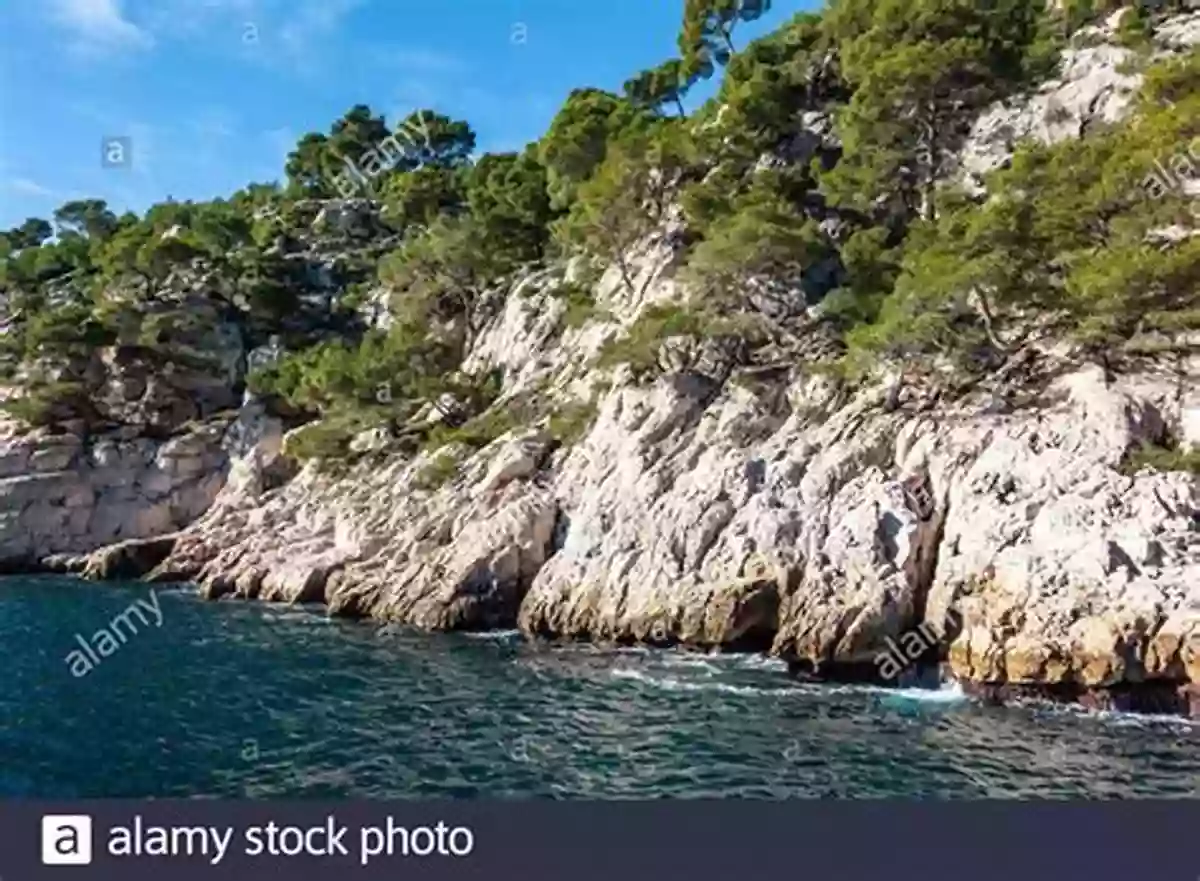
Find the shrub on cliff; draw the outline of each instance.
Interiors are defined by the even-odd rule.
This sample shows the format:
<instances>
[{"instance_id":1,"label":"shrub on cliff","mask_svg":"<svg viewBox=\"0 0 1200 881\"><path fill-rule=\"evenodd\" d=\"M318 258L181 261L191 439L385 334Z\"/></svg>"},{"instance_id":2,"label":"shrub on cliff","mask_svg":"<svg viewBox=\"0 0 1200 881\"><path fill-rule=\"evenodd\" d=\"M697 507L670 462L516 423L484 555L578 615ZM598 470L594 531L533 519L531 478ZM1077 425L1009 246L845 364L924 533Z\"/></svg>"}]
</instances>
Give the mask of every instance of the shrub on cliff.
<instances>
[{"instance_id":1,"label":"shrub on cliff","mask_svg":"<svg viewBox=\"0 0 1200 881\"><path fill-rule=\"evenodd\" d=\"M407 403L427 397L430 393L427 384L428 377L447 374L457 363L454 348L440 338L426 333L424 328L408 324L398 324L386 331L376 330L369 333L357 345L341 340L331 340L288 355L251 373L248 381L250 389L258 394L279 396L295 407L317 413L328 412L343 404L354 404L360 407L383 405L403 409Z\"/></svg>"},{"instance_id":2,"label":"shrub on cliff","mask_svg":"<svg viewBox=\"0 0 1200 881\"><path fill-rule=\"evenodd\" d=\"M384 258L379 267L379 279L392 290L390 302L392 313L406 325L428 327L454 341L460 356L469 350L485 319L484 296L489 285L500 277L506 265L486 245L485 230L471 217L439 219L427 229L404 242L400 248Z\"/></svg>"},{"instance_id":3,"label":"shrub on cliff","mask_svg":"<svg viewBox=\"0 0 1200 881\"><path fill-rule=\"evenodd\" d=\"M561 245L612 261L619 269L623 282L631 292L636 289L630 262L632 248L662 223L682 184L695 172L698 158L693 140L684 125L675 120L662 120L628 130L608 145L605 156L589 179L578 186L575 199L567 215L555 224L555 234Z\"/></svg>"},{"instance_id":4,"label":"shrub on cliff","mask_svg":"<svg viewBox=\"0 0 1200 881\"><path fill-rule=\"evenodd\" d=\"M630 128L652 119L653 115L624 99L599 89L585 88L573 90L538 144L538 159L546 170L551 205L557 209L567 208L573 202L577 188L590 178L605 159L610 142Z\"/></svg>"},{"instance_id":5,"label":"shrub on cliff","mask_svg":"<svg viewBox=\"0 0 1200 881\"><path fill-rule=\"evenodd\" d=\"M952 356L986 346L1005 353L1033 334L1070 334L1099 353L1143 332L1200 328L1200 237L1163 238L1161 230L1194 226L1194 205L1183 189L1161 179L1157 163L1197 144L1195 121L1200 113L1200 90L1179 95L1180 82L1195 83L1200 51L1152 72L1134 119L1101 135L1047 146L1028 145L1019 150L1010 168L995 173L988 183L990 196L982 205L961 195L945 198L943 215L915 230L894 291L886 298L880 320L851 334L855 347L896 355L942 354Z\"/></svg>"},{"instance_id":6,"label":"shrub on cliff","mask_svg":"<svg viewBox=\"0 0 1200 881\"><path fill-rule=\"evenodd\" d=\"M708 229L705 239L697 245L688 263L688 276L694 287L699 289L707 302L742 306L741 295L748 279L755 276L768 277L778 283L799 284L805 269L836 253L835 248L814 220L806 216L773 184L774 175L763 174L748 191L734 200L732 211L713 223Z\"/></svg>"},{"instance_id":7,"label":"shrub on cliff","mask_svg":"<svg viewBox=\"0 0 1200 881\"><path fill-rule=\"evenodd\" d=\"M636 379L644 381L666 373L691 371L699 368L706 352L705 342L717 343L717 348L735 352L735 357L727 363L715 366L728 370L737 364L736 354L742 352L747 344L762 343L761 326L751 314L734 313L692 305L661 304L647 307L626 332L605 344L598 360L598 366L607 368L626 364Z\"/></svg>"}]
</instances>

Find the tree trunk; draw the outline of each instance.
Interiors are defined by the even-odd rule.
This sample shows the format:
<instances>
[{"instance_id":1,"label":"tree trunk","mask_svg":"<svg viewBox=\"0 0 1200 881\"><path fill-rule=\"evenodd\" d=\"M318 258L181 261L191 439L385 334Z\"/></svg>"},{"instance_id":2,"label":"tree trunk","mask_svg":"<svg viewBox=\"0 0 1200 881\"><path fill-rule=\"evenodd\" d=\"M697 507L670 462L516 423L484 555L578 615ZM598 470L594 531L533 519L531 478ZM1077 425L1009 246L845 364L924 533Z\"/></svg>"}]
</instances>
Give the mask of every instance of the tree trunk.
<instances>
[{"instance_id":1,"label":"tree trunk","mask_svg":"<svg viewBox=\"0 0 1200 881\"><path fill-rule=\"evenodd\" d=\"M684 118L687 115L686 110L680 98L677 94L674 98L677 107L679 111L680 118Z\"/></svg>"},{"instance_id":2,"label":"tree trunk","mask_svg":"<svg viewBox=\"0 0 1200 881\"><path fill-rule=\"evenodd\" d=\"M976 289L975 294L978 305L978 310L983 321L985 332L990 342L1001 352L1008 352L1008 347L996 335L994 328L994 316L987 296L982 290Z\"/></svg>"},{"instance_id":3,"label":"tree trunk","mask_svg":"<svg viewBox=\"0 0 1200 881\"><path fill-rule=\"evenodd\" d=\"M939 169L938 156L938 114L935 106L931 106L926 109L925 135L927 154L927 165L922 196L922 210L921 214L924 219L931 222L936 220L936 197L935 193Z\"/></svg>"},{"instance_id":4,"label":"tree trunk","mask_svg":"<svg viewBox=\"0 0 1200 881\"><path fill-rule=\"evenodd\" d=\"M736 51L735 47L731 39L731 34L732 28L727 29L725 28L720 28L720 32L725 43L731 54L735 53Z\"/></svg>"},{"instance_id":5,"label":"tree trunk","mask_svg":"<svg viewBox=\"0 0 1200 881\"><path fill-rule=\"evenodd\" d=\"M624 253L618 250L615 260L618 266L622 280L630 294L637 295L636 287L631 276L628 264L624 257Z\"/></svg>"}]
</instances>

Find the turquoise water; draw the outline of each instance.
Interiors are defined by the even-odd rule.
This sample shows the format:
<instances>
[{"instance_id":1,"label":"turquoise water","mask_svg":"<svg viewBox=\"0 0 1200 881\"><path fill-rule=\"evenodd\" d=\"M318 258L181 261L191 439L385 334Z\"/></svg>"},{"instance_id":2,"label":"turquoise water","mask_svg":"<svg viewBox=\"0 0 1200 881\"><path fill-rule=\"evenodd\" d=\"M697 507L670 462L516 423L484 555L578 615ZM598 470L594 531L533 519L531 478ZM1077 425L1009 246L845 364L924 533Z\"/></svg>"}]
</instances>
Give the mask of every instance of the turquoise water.
<instances>
[{"instance_id":1,"label":"turquoise water","mask_svg":"<svg viewBox=\"0 0 1200 881\"><path fill-rule=\"evenodd\" d=\"M677 652L529 644L513 633L477 637L418 634L401 629L327 620L317 611L231 602L203 603L184 590L90 585L59 578L0 578L0 625L7 667L0 679L0 795L39 797L537 797L582 798L706 797L1175 797L1200 795L1200 726L1188 722L1054 709L983 707L950 690L900 692L794 683L776 662L755 656L709 656ZM160 627L151 613L111 623L139 600L162 611ZM90 671L68 654L79 648L77 633L96 655ZM119 630L105 658L95 651L101 631Z\"/></svg>"}]
</instances>

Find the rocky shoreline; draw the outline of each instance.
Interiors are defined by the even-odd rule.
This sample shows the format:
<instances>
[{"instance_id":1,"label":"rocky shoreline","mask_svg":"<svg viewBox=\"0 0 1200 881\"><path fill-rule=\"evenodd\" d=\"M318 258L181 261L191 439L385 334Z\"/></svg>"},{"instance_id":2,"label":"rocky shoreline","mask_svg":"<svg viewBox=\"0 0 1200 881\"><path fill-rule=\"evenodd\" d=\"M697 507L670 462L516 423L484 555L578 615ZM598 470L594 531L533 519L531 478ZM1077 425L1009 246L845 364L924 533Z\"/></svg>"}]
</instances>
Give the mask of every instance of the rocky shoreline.
<instances>
[{"instance_id":1,"label":"rocky shoreline","mask_svg":"<svg viewBox=\"0 0 1200 881\"><path fill-rule=\"evenodd\" d=\"M946 407L912 389L892 408L883 389L862 391L847 402L811 378L800 378L788 393L809 406L775 413L735 384L711 399L673 381L608 391L589 434L571 448L555 448L537 428L515 431L463 460L444 485L430 490L419 479L432 456L382 456L335 478L311 466L278 487L263 478L281 458L281 425L267 420L206 513L180 531L119 542L88 554L48 556L40 566L89 577L195 581L204 597L325 604L331 614L399 622L430 630L518 628L532 637L770 652L807 676L888 684L879 660L919 626L930 638L911 663L943 662L946 677L988 701L1035 697L1096 707L1197 715L1200 668L1200 488L1192 474L1125 470L1127 452L1182 427L1200 386L1197 359L1176 363L1176 372L1107 377L1097 368L1066 369L1048 359L1037 407L1012 408L999 388Z\"/></svg>"},{"instance_id":2,"label":"rocky shoreline","mask_svg":"<svg viewBox=\"0 0 1200 881\"><path fill-rule=\"evenodd\" d=\"M126 342L95 353L84 370L101 423L31 431L0 423L0 571L56 571L90 578L195 582L204 597L322 604L334 615L394 622L430 630L519 629L530 637L769 652L802 676L889 684L931 664L984 700L1046 699L1095 707L1200 717L1200 481L1192 471L1153 468L1138 456L1200 449L1200 340L1182 335L1102 361L1036 330L972 387L953 387L952 376L877 375L868 384L848 384L828 368L829 342L804 290L765 290L755 303L779 337L744 363L713 341L664 340L652 382L623 366L601 368L597 355L651 307L680 302L684 230L669 211L666 223L593 284L573 262L536 265L501 292L461 363L464 375L503 377L488 411L512 417L484 443L408 448L382 428L358 433L343 469L294 463L299 431L244 388L248 364L258 358L215 310L191 309L207 283L193 279L181 310L207 317L172 340L194 356L164 370L147 368L146 344ZM1022 136L1054 142L1121 117L1137 85L1132 54L1097 35L1071 51L1061 75L1018 106L999 104L981 117L960 158L968 179L1001 165ZM379 236L379 207L361 199L302 203L308 240L287 256L319 282L311 299L329 314L337 259ZM1200 14L1164 23L1161 52L1181 50L1200 40ZM563 291L586 286L592 311L575 321ZM551 424L564 411L578 414L569 438ZM811 110L811 137L820 143L830 128ZM426 430L437 406L413 416ZM528 416L531 399L549 405Z\"/></svg>"}]
</instances>

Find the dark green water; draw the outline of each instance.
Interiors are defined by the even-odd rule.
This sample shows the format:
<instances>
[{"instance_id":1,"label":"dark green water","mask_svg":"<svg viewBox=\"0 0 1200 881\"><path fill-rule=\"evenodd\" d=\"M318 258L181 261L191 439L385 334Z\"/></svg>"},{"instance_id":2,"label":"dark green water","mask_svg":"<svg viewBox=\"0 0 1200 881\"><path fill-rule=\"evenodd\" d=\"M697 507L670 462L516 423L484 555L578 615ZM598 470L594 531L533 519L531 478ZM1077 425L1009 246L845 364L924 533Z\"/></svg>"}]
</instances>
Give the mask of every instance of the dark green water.
<instances>
[{"instance_id":1,"label":"dark green water","mask_svg":"<svg viewBox=\"0 0 1200 881\"><path fill-rule=\"evenodd\" d=\"M241 603L202 603L183 590L156 590L161 626L149 615L117 650L80 678L72 675L66 656L137 600L151 598L149 588L85 585L66 579L0 578L0 626L6 663L0 682L0 795L39 797L225 796L230 797L757 797L1175 797L1200 795L1200 726L1180 721L1030 708L983 708L949 690L901 692L794 684L777 664L758 657L530 645L514 635L434 636L326 619L317 612Z\"/></svg>"}]
</instances>

